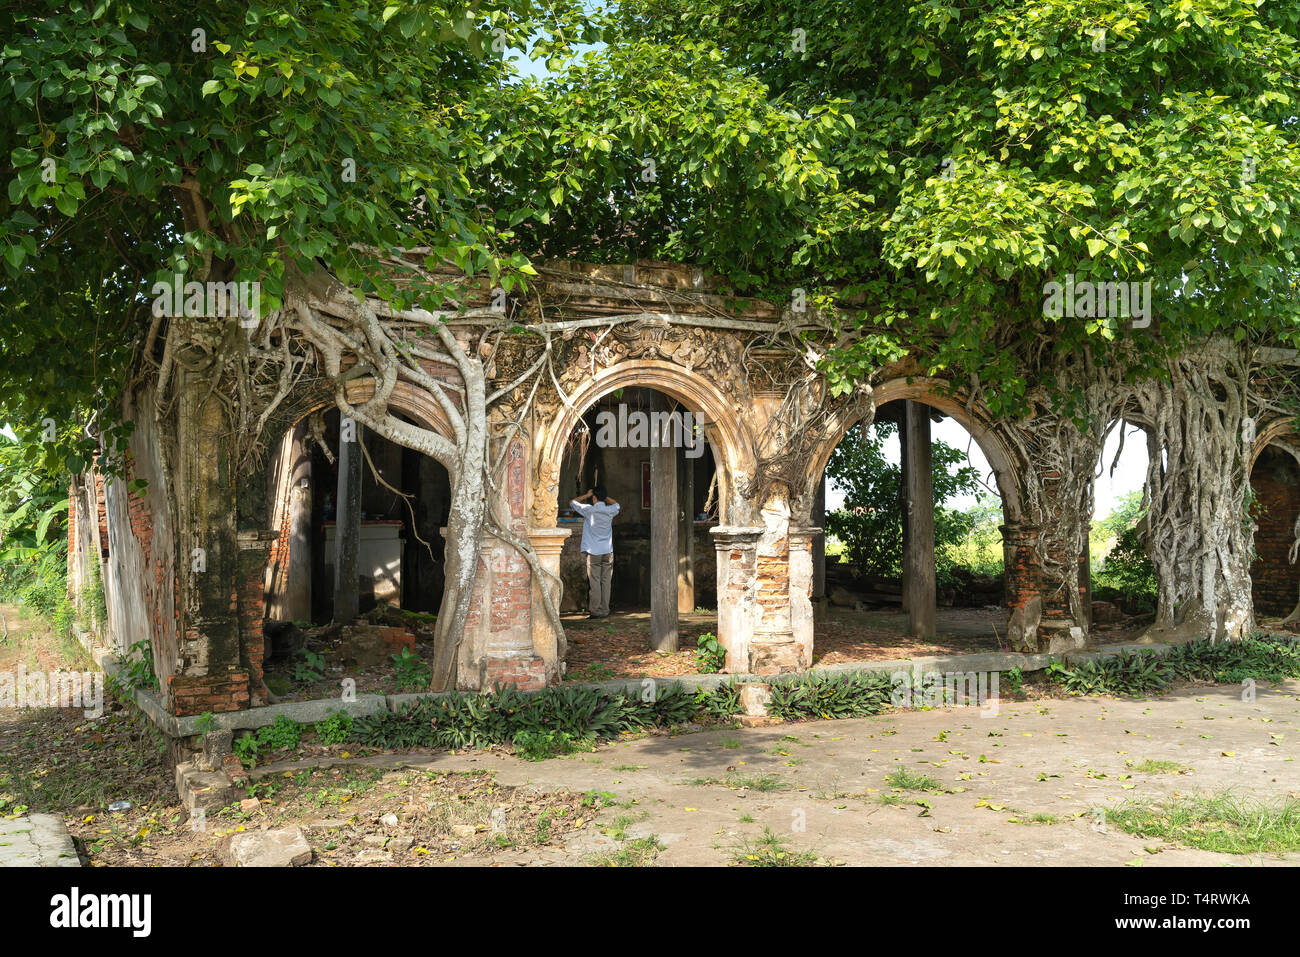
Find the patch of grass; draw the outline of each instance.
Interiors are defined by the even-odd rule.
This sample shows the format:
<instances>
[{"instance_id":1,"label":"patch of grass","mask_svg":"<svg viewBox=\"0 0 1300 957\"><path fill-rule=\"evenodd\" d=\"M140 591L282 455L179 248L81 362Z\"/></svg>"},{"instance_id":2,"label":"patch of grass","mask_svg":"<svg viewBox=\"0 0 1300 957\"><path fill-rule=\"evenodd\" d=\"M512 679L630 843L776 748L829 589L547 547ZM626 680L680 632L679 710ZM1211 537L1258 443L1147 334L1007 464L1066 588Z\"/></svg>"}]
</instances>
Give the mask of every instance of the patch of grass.
<instances>
[{"instance_id":1,"label":"patch of grass","mask_svg":"<svg viewBox=\"0 0 1300 957\"><path fill-rule=\"evenodd\" d=\"M1060 823L1060 819L1051 814L1043 812L1039 812L1026 816L1022 815L1008 819L1009 823L1028 824L1040 824L1049 825Z\"/></svg>"},{"instance_id":2,"label":"patch of grass","mask_svg":"<svg viewBox=\"0 0 1300 957\"><path fill-rule=\"evenodd\" d=\"M792 786L774 774L762 775L742 775L734 772L726 778L726 786L738 789L743 788L764 793L785 790Z\"/></svg>"},{"instance_id":3,"label":"patch of grass","mask_svg":"<svg viewBox=\"0 0 1300 957\"><path fill-rule=\"evenodd\" d=\"M1132 802L1111 811L1107 818L1127 833L1146 838L1155 838L1197 849L1234 854L1283 853L1300 850L1300 800L1288 799L1272 803L1243 799L1227 793L1208 797L1182 797L1162 802Z\"/></svg>"},{"instance_id":4,"label":"patch of grass","mask_svg":"<svg viewBox=\"0 0 1300 957\"><path fill-rule=\"evenodd\" d=\"M774 774L762 775L748 775L732 772L724 779L709 777L703 777L691 779L682 783L694 786L724 786L734 790L746 789L762 792L768 792L785 790L791 787L789 783L782 780Z\"/></svg>"},{"instance_id":5,"label":"patch of grass","mask_svg":"<svg viewBox=\"0 0 1300 957\"><path fill-rule=\"evenodd\" d=\"M732 750L740 748L742 743L738 738L722 738L718 743L719 746L726 749L732 749Z\"/></svg>"},{"instance_id":6,"label":"patch of grass","mask_svg":"<svg viewBox=\"0 0 1300 957\"><path fill-rule=\"evenodd\" d=\"M1191 771L1185 766L1173 761L1147 759L1141 762L1126 761L1127 766L1134 772L1148 774L1171 773L1183 773Z\"/></svg>"},{"instance_id":7,"label":"patch of grass","mask_svg":"<svg viewBox=\"0 0 1300 957\"><path fill-rule=\"evenodd\" d=\"M944 788L942 784L936 780L925 775L913 771L901 766L886 777L886 783L892 787L905 790L940 791Z\"/></svg>"},{"instance_id":8,"label":"patch of grass","mask_svg":"<svg viewBox=\"0 0 1300 957\"><path fill-rule=\"evenodd\" d=\"M746 813L739 818L740 823L754 823L754 819L752 815Z\"/></svg>"},{"instance_id":9,"label":"patch of grass","mask_svg":"<svg viewBox=\"0 0 1300 957\"><path fill-rule=\"evenodd\" d=\"M891 793L883 793L876 798L877 802L883 805L890 806L898 806L906 803L906 799L900 795Z\"/></svg>"},{"instance_id":10,"label":"patch of grass","mask_svg":"<svg viewBox=\"0 0 1300 957\"><path fill-rule=\"evenodd\" d=\"M664 846L655 834L648 837L624 841L618 850L596 855L589 860L591 866L612 867L640 867L652 865Z\"/></svg>"},{"instance_id":11,"label":"patch of grass","mask_svg":"<svg viewBox=\"0 0 1300 957\"><path fill-rule=\"evenodd\" d=\"M626 828L637 820L627 815L620 815L613 821L611 825L604 829L604 833L615 840L620 841L624 841L628 838Z\"/></svg>"},{"instance_id":12,"label":"patch of grass","mask_svg":"<svg viewBox=\"0 0 1300 957\"><path fill-rule=\"evenodd\" d=\"M810 852L792 850L787 847L784 840L776 835L770 828L765 827L762 836L752 840L745 839L731 851L732 865L752 867L800 867L815 866L821 863L819 858Z\"/></svg>"},{"instance_id":13,"label":"patch of grass","mask_svg":"<svg viewBox=\"0 0 1300 957\"><path fill-rule=\"evenodd\" d=\"M595 662L588 665L580 674L581 680L592 682L603 682L613 679L615 674L614 670L609 664Z\"/></svg>"}]
</instances>

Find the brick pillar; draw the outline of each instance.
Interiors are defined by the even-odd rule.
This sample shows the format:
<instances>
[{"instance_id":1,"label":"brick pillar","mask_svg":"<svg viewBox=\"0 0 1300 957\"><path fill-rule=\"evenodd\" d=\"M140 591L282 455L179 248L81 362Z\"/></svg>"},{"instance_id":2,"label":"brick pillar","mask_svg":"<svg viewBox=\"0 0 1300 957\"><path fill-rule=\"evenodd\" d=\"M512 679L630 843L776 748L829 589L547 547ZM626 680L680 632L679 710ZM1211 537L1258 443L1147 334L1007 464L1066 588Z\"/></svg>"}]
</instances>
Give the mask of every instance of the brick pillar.
<instances>
[{"instance_id":1,"label":"brick pillar","mask_svg":"<svg viewBox=\"0 0 1300 957\"><path fill-rule=\"evenodd\" d=\"M814 614L811 600L814 594L816 577L816 562L815 547L818 540L824 541L823 528L815 526L792 526L789 530L789 592L791 631L798 655L798 668L802 670L811 667L814 647Z\"/></svg>"},{"instance_id":2,"label":"brick pillar","mask_svg":"<svg viewBox=\"0 0 1300 957\"><path fill-rule=\"evenodd\" d=\"M249 678L249 701L251 706L260 706L268 703L263 677L265 646L263 627L265 615L265 570L270 550L277 537L276 532L268 531L242 531L238 533L239 560L238 581L238 613L242 663L246 666Z\"/></svg>"},{"instance_id":3,"label":"brick pillar","mask_svg":"<svg viewBox=\"0 0 1300 957\"><path fill-rule=\"evenodd\" d=\"M533 582L531 609L533 652L543 663L547 685L561 681L567 649L561 636L552 625L547 615L541 589L546 585L554 607L559 610L563 590L559 581L561 554L565 541L571 533L571 529L557 528L530 529L529 540L543 569L555 577L555 581Z\"/></svg>"},{"instance_id":4,"label":"brick pillar","mask_svg":"<svg viewBox=\"0 0 1300 957\"><path fill-rule=\"evenodd\" d=\"M484 532L482 559L474 587L475 603L481 616L467 624L467 633L462 647L461 670L463 686L488 690L496 683L517 685L521 689L538 689L556 677L554 671L548 672L545 656L535 651L534 582L528 561L514 546ZM523 442L515 438L505 450L505 472L498 493L503 498L497 507L497 514L507 517L509 530L521 540L530 538L526 518L526 455ZM471 627L477 628L477 634L471 635Z\"/></svg>"},{"instance_id":5,"label":"brick pillar","mask_svg":"<svg viewBox=\"0 0 1300 957\"><path fill-rule=\"evenodd\" d=\"M1295 458L1278 448L1270 446L1265 448L1258 458L1250 477L1257 503L1256 514L1260 515L1254 542L1256 557L1251 567L1252 593L1256 614L1261 617L1285 617L1297 610L1297 602L1300 598L1300 563L1293 564L1289 556L1295 540L1297 519L1300 515L1300 469Z\"/></svg>"},{"instance_id":6,"label":"brick pillar","mask_svg":"<svg viewBox=\"0 0 1300 957\"><path fill-rule=\"evenodd\" d=\"M236 528L236 499L231 426L205 378L183 372L178 383L177 417L176 520L175 540L180 621L180 645L176 672L167 678L164 691L168 709L177 716L238 710L249 708L249 671L243 660L239 622L240 562Z\"/></svg>"},{"instance_id":7,"label":"brick pillar","mask_svg":"<svg viewBox=\"0 0 1300 957\"><path fill-rule=\"evenodd\" d=\"M718 619L718 639L726 650L726 670L732 673L748 673L750 666L750 643L754 632L757 610L757 585L756 574L758 541L764 530L762 526L719 526L712 529L716 556Z\"/></svg>"}]
</instances>

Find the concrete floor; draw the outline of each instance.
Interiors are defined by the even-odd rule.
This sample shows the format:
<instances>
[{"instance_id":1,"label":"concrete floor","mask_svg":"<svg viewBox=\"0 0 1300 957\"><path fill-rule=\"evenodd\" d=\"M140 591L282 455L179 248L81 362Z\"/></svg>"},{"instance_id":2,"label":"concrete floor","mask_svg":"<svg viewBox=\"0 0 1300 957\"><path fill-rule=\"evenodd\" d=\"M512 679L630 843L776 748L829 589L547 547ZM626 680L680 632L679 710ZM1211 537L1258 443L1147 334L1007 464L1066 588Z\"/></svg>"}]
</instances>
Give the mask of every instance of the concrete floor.
<instances>
[{"instance_id":1,"label":"concrete floor","mask_svg":"<svg viewBox=\"0 0 1300 957\"><path fill-rule=\"evenodd\" d=\"M603 810L601 824L629 816L628 837L656 835L665 846L659 865L718 865L732 862L743 839L754 840L767 826L792 849L851 865L1224 865L1300 863L1300 856L1239 856L1176 848L1124 834L1098 813L1129 800L1232 791L1242 797L1269 800L1300 796L1300 681L1272 687L1261 685L1255 702L1243 702L1238 687L1195 688L1151 699L1049 699L1003 707L987 719L975 708L900 713L860 720L826 721L645 739L605 746L599 752L530 764L496 752L435 757L426 763L436 767L490 769L503 784L611 792L631 807ZM620 846L606 835L594 834L564 847L492 859L519 864L576 863L585 856ZM950 793L892 792L884 779L900 766L936 779ZM733 786L741 778L774 775L788 790L733 789L724 783L730 774ZM1177 762L1187 773L1139 773L1127 765L1152 759ZM1052 814L1060 824L1013 823L1036 813ZM906 803L896 808L879 803L885 793L897 793Z\"/></svg>"}]
</instances>

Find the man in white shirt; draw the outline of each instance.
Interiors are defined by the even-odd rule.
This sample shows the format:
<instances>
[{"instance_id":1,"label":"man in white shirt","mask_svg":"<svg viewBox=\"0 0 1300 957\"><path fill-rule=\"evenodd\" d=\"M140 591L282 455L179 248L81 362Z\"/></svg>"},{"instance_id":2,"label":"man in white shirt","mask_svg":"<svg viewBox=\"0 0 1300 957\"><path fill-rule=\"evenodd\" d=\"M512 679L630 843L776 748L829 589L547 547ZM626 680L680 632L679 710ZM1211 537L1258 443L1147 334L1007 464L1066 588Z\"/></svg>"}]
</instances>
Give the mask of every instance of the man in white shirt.
<instances>
[{"instance_id":1,"label":"man in white shirt","mask_svg":"<svg viewBox=\"0 0 1300 957\"><path fill-rule=\"evenodd\" d=\"M607 497L604 485L598 485L580 498L572 500L570 504L574 511L583 517L583 525L580 549L585 556L589 585L589 619L608 617L613 568L612 520L621 511L618 503Z\"/></svg>"}]
</instances>

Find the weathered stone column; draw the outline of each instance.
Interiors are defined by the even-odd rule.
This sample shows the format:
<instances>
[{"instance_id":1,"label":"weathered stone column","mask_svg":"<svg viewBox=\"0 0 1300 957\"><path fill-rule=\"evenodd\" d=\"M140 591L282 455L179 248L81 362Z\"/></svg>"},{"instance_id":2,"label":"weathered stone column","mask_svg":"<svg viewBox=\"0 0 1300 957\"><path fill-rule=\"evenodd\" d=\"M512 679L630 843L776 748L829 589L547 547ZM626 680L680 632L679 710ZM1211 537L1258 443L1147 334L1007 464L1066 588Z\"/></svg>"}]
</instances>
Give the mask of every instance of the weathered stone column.
<instances>
[{"instance_id":1,"label":"weathered stone column","mask_svg":"<svg viewBox=\"0 0 1300 957\"><path fill-rule=\"evenodd\" d=\"M249 677L250 706L256 707L269 703L268 692L264 682L265 641L263 627L265 612L265 572L269 553L276 537L272 530L238 531L238 618L242 650L241 663L247 670Z\"/></svg>"},{"instance_id":2,"label":"weathered stone column","mask_svg":"<svg viewBox=\"0 0 1300 957\"><path fill-rule=\"evenodd\" d=\"M561 553L565 542L571 533L571 529L559 528L530 529L529 539L541 566L554 580L534 581L531 608L532 634L534 655L542 660L548 685L558 683L562 677L567 648L561 634L557 632L547 614L541 588L546 587L555 608L560 608L562 588L560 578Z\"/></svg>"},{"instance_id":3,"label":"weathered stone column","mask_svg":"<svg viewBox=\"0 0 1300 957\"><path fill-rule=\"evenodd\" d=\"M164 692L168 710L176 716L240 710L250 706L249 672L241 664L240 630L237 615L240 586L234 465L229 435L232 427L205 377L183 372L177 386L176 538L180 621L180 644L176 672L168 677Z\"/></svg>"},{"instance_id":4,"label":"weathered stone column","mask_svg":"<svg viewBox=\"0 0 1300 957\"><path fill-rule=\"evenodd\" d=\"M363 425L345 417L340 422L335 540L335 576L333 621L350 625L359 615L359 585L358 556L360 537L360 514L363 453L359 444L363 441Z\"/></svg>"},{"instance_id":5,"label":"weathered stone column","mask_svg":"<svg viewBox=\"0 0 1300 957\"><path fill-rule=\"evenodd\" d=\"M711 529L716 555L718 618L718 640L726 650L726 670L731 673L749 672L750 642L754 632L757 604L757 585L756 574L758 541L764 530L761 526L719 526Z\"/></svg>"},{"instance_id":6,"label":"weathered stone column","mask_svg":"<svg viewBox=\"0 0 1300 957\"><path fill-rule=\"evenodd\" d=\"M904 558L904 601L909 617L909 635L931 639L936 634L937 600L934 529L933 473L931 451L931 426L928 408L920 403L907 400L905 440L901 456L906 461L907 517L908 533Z\"/></svg>"},{"instance_id":7,"label":"weathered stone column","mask_svg":"<svg viewBox=\"0 0 1300 957\"><path fill-rule=\"evenodd\" d=\"M820 539L824 540L822 528L817 526L792 526L789 530L789 585L791 632L798 656L798 668L802 670L811 667L814 645L814 615L812 601L815 589L815 543Z\"/></svg>"},{"instance_id":8,"label":"weathered stone column","mask_svg":"<svg viewBox=\"0 0 1300 957\"><path fill-rule=\"evenodd\" d=\"M539 689L554 677L548 670L545 655L537 652L537 616L533 613L540 599L529 563L518 547L485 531L482 539L480 565L473 586L471 608L460 650L459 665L459 686L467 690L488 690L495 684L513 684L522 689ZM521 540L533 538L526 521L526 455L522 441L515 439L504 450L504 471L495 500L488 506L512 535Z\"/></svg>"},{"instance_id":9,"label":"weathered stone column","mask_svg":"<svg viewBox=\"0 0 1300 957\"><path fill-rule=\"evenodd\" d=\"M799 670L803 666L802 649L795 639L791 594L791 555L792 551L789 502L783 490L773 494L761 510L763 529L756 546L756 606L757 616L749 653L749 672L756 674L776 674ZM803 587L808 590L811 585L811 561L805 540L801 549L807 563Z\"/></svg>"},{"instance_id":10,"label":"weathered stone column","mask_svg":"<svg viewBox=\"0 0 1300 957\"><path fill-rule=\"evenodd\" d=\"M289 551L281 609L285 620L310 620L312 616L312 554L311 549L312 475L311 455L306 450L304 440L307 430L305 419L295 427L291 451L292 463L289 470L288 539Z\"/></svg>"}]
</instances>

